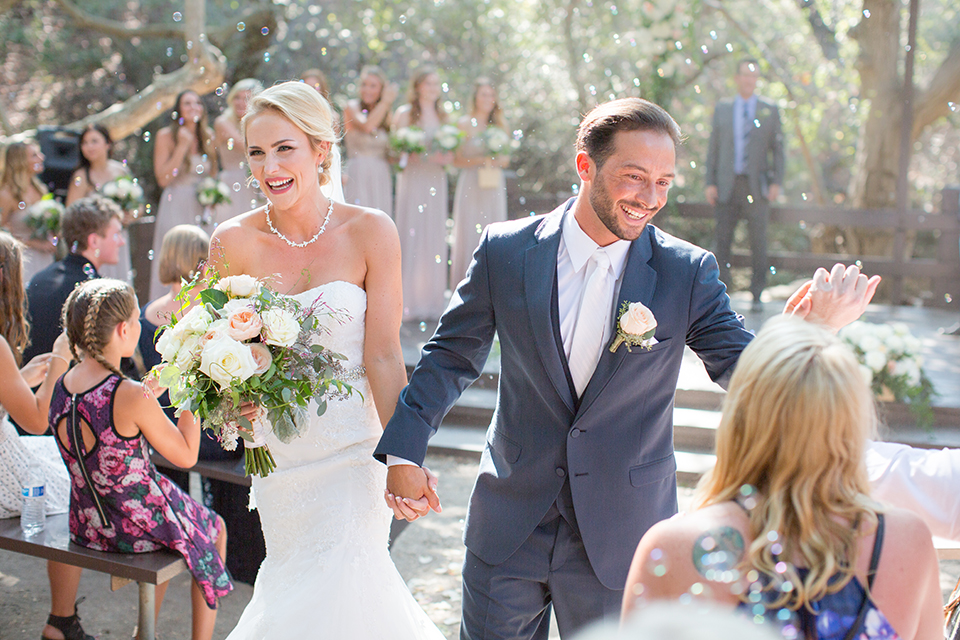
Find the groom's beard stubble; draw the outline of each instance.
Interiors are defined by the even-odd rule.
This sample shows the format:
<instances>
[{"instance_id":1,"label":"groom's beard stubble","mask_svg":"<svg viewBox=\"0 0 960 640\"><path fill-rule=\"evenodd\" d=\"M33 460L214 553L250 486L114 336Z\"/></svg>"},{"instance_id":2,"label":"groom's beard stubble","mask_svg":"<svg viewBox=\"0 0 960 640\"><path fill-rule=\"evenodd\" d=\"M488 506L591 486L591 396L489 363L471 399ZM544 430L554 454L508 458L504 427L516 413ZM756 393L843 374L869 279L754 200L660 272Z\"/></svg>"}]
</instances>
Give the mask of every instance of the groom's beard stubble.
<instances>
[{"instance_id":1,"label":"groom's beard stubble","mask_svg":"<svg viewBox=\"0 0 960 640\"><path fill-rule=\"evenodd\" d=\"M619 205L613 201L602 179L598 179L593 182L588 200L590 205L598 218L611 233L621 240L632 241L637 239L643 232L647 224L656 214L658 210L634 202L625 202L626 205L638 210L644 210L652 212L649 217L641 226L625 228L621 223L620 218L621 209Z\"/></svg>"}]
</instances>

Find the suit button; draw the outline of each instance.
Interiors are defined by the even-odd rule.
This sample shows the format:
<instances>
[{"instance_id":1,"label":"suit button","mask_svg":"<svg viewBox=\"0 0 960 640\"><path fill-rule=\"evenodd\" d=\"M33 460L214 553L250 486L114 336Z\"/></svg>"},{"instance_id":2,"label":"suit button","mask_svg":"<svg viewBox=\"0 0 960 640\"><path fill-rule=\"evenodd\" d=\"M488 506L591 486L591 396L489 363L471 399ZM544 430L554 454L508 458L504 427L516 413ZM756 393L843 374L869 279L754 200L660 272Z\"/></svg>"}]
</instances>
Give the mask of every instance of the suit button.
<instances>
[{"instance_id":1,"label":"suit button","mask_svg":"<svg viewBox=\"0 0 960 640\"><path fill-rule=\"evenodd\" d=\"M572 438L577 438L581 434L581 430L577 428L573 428L575 429L572 429L571 434L570 434Z\"/></svg>"},{"instance_id":2,"label":"suit button","mask_svg":"<svg viewBox=\"0 0 960 640\"><path fill-rule=\"evenodd\" d=\"M560 478L565 477L566 473L564 469L559 467L557 468L556 469L556 473Z\"/></svg>"}]
</instances>

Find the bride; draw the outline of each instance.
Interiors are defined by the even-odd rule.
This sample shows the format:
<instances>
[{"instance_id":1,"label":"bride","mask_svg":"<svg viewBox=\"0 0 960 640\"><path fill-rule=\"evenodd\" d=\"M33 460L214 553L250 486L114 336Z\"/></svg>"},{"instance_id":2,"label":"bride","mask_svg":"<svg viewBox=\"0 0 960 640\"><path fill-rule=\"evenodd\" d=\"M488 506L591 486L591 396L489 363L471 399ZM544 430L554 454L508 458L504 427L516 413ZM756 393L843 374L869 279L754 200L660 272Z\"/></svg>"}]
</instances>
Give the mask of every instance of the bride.
<instances>
[{"instance_id":1,"label":"bride","mask_svg":"<svg viewBox=\"0 0 960 640\"><path fill-rule=\"evenodd\" d=\"M267 436L278 469L265 478L254 477L252 497L259 512L267 548L252 598L228 640L307 637L440 639L444 638L413 598L388 555L389 512L382 504L386 469L371 456L406 379L399 338L402 311L399 238L393 222L379 210L344 204L336 194L340 180L333 111L319 93L301 82L286 82L267 89L252 99L241 125L250 169L269 203L218 226L211 244L211 265L223 275L247 274L268 279L272 286L309 306L317 299L350 317L343 322L329 321L323 345L346 356L347 380L356 390L347 400L332 400L320 419L314 409L308 431L288 444Z\"/></svg>"}]
</instances>

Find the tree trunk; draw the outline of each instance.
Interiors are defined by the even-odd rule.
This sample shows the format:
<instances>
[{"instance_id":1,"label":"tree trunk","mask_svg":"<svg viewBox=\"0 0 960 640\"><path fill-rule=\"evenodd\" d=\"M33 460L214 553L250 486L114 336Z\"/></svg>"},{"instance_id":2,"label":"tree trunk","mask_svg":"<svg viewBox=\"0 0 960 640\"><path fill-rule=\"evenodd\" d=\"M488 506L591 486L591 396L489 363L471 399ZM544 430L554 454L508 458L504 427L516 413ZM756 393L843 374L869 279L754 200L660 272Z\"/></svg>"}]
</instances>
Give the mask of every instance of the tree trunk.
<instances>
[{"instance_id":1,"label":"tree trunk","mask_svg":"<svg viewBox=\"0 0 960 640\"><path fill-rule=\"evenodd\" d=\"M853 32L860 49L857 65L861 80L861 99L869 105L869 112L859 132L856 164L850 191L850 204L856 208L892 208L896 206L896 187L900 149L900 128L902 113L902 82L898 67L900 47L900 3L896 0L863 0L864 17ZM853 229L845 231L847 252L857 256L876 255L889 255L892 249L893 231L881 230Z\"/></svg>"}]
</instances>

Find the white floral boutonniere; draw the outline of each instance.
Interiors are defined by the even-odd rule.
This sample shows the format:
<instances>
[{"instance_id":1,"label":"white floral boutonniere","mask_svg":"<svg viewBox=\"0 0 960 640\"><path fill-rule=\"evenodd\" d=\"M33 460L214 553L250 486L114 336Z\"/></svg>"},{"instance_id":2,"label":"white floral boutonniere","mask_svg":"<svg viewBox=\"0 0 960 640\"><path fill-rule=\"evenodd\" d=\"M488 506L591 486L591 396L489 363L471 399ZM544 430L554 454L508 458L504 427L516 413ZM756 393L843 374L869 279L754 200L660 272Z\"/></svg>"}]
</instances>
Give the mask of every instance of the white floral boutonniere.
<instances>
[{"instance_id":1,"label":"white floral boutonniere","mask_svg":"<svg viewBox=\"0 0 960 640\"><path fill-rule=\"evenodd\" d=\"M649 350L658 342L654 335L657 325L657 321L651 310L639 302L631 303L624 301L621 306L618 317L616 336L610 347L610 352L614 353L621 344L626 344L629 352L632 346L639 346Z\"/></svg>"}]
</instances>

